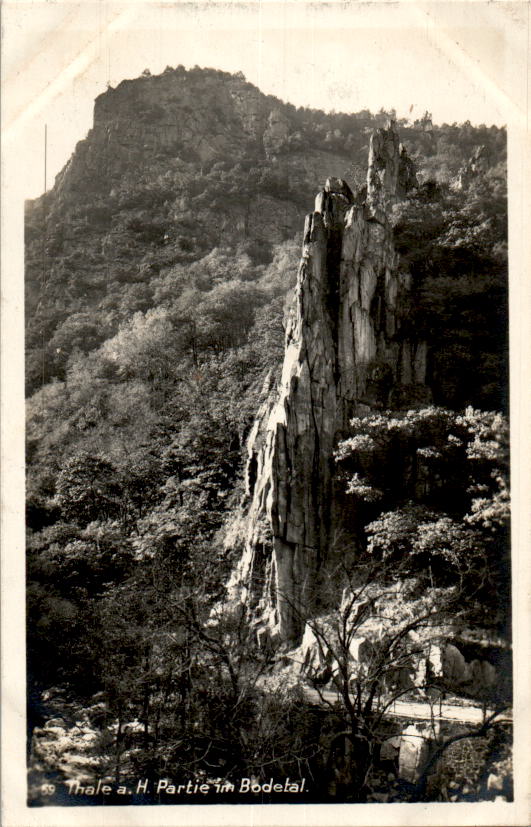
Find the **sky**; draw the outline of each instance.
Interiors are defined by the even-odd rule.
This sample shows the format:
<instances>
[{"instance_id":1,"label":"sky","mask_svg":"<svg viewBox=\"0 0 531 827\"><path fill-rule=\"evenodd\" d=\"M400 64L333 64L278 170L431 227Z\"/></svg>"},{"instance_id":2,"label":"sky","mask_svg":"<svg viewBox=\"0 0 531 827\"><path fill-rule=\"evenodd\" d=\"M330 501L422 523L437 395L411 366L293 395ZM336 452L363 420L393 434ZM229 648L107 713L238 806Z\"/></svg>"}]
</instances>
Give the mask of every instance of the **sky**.
<instances>
[{"instance_id":1,"label":"sky","mask_svg":"<svg viewBox=\"0 0 531 827\"><path fill-rule=\"evenodd\" d=\"M146 67L155 75L169 66L207 66L233 72L240 71L263 91L295 104L346 112L395 108L399 117L419 117L428 109L437 123L469 120L474 124L502 125L526 119L522 103L526 96L527 73L525 61L529 21L528 3L482 2L347 2L196 2L110 2L106 0L9 0L3 3L3 142L8 176L15 174L24 197L34 197L53 185L54 178L91 127L94 98L125 78L137 78ZM47 164L44 170L44 142L45 124L47 137Z\"/></svg>"}]
</instances>

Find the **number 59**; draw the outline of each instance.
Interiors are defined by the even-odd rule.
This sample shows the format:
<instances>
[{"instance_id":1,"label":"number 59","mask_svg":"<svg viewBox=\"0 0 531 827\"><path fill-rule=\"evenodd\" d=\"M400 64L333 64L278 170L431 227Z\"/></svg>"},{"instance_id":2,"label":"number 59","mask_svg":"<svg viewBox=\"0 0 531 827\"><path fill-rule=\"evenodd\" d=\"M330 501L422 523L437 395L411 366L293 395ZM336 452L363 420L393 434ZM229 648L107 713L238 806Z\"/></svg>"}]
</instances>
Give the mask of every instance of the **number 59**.
<instances>
[{"instance_id":1,"label":"number 59","mask_svg":"<svg viewBox=\"0 0 531 827\"><path fill-rule=\"evenodd\" d=\"M54 784L43 784L41 790L43 795L52 795L55 791L56 788Z\"/></svg>"}]
</instances>

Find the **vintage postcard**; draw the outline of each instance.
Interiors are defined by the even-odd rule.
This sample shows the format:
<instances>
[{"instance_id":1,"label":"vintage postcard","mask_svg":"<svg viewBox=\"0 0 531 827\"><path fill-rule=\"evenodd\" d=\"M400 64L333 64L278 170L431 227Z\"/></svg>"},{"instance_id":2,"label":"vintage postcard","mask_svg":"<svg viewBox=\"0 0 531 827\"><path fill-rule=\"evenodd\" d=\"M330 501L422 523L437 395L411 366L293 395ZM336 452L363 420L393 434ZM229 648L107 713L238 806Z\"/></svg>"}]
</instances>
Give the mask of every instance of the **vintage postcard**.
<instances>
[{"instance_id":1,"label":"vintage postcard","mask_svg":"<svg viewBox=\"0 0 531 827\"><path fill-rule=\"evenodd\" d=\"M529 415L528 150L529 4L524 2L146 2L7 0L2 14L2 804L5 827L150 824L527 825L531 814L529 778Z\"/></svg>"}]
</instances>

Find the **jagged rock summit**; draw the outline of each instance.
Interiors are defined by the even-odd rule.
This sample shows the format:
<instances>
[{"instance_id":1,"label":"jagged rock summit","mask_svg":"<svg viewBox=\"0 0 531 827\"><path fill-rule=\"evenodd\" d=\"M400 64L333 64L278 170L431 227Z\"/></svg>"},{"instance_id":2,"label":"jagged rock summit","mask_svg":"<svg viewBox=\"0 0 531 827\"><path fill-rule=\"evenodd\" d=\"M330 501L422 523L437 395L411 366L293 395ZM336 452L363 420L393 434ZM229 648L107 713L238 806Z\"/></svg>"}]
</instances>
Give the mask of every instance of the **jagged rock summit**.
<instances>
[{"instance_id":1,"label":"jagged rock summit","mask_svg":"<svg viewBox=\"0 0 531 827\"><path fill-rule=\"evenodd\" d=\"M425 384L426 346L402 331L411 277L400 270L388 210L415 176L406 153L402 151L393 122L378 130L371 137L366 198L360 205L345 181L331 177L316 197L315 210L306 217L295 304L287 325L284 363L279 388L271 390L256 419L248 444L247 494L250 500L245 551L228 587L232 598L244 600L256 618L258 637L272 635L291 643L299 642L307 616L334 603L342 585L333 578L339 536L344 542L354 517L334 474L334 451L352 416L387 407L400 407L426 401L430 394Z\"/></svg>"}]
</instances>

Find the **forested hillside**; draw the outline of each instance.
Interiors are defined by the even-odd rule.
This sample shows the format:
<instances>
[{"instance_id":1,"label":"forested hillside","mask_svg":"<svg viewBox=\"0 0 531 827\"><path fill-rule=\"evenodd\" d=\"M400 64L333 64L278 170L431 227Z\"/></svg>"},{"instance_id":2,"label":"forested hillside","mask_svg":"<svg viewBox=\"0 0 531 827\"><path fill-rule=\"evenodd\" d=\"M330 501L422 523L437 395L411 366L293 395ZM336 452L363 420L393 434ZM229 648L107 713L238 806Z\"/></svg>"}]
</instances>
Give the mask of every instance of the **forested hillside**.
<instances>
[{"instance_id":1,"label":"forested hillside","mask_svg":"<svg viewBox=\"0 0 531 827\"><path fill-rule=\"evenodd\" d=\"M52 715L69 724L81 715L97 742L98 772L136 777L196 771L222 777L262 772L269 761L289 773L297 762L313 763L322 723L316 711L302 719L298 696L278 687L259 697L250 676L270 668L264 653L255 653L252 630L234 620L218 637L207 624L213 606L219 606L241 545L227 542L227 527L242 506L245 442L265 393L277 381L284 352L284 317L292 299L300 253L303 217L327 175L346 179L361 204L371 131L384 123L389 113L338 114L300 108L263 94L237 74L181 67L123 82L96 99L94 125L48 193L26 205L28 631L29 725L39 727ZM411 273L413 302L406 321L428 344L427 380L437 412L422 420L423 436L398 451L405 468L408 452L437 444L439 487L454 486L451 514L441 514L437 491L428 503L413 489L401 494L365 461L370 486L386 495L378 508L365 505L370 545L385 559L413 547L409 577L428 570L422 559L435 547L436 566L429 566L431 585L451 586L452 554L480 548L481 566L475 558L464 589L480 569L485 581L468 619L497 641L508 636L507 487L508 438L504 418L508 408L506 134L500 127L433 124L428 112L420 122L398 122L401 139L417 169L417 184L393 210L394 237L402 271ZM373 440L379 461L392 453L386 427L371 419L355 423L352 440ZM354 495L373 503L370 491L356 489L359 471L351 442L339 450L346 485ZM143 737L128 743L123 725L136 719ZM36 759L36 784L50 774L43 757ZM449 434L462 441L450 457Z\"/></svg>"}]
</instances>

